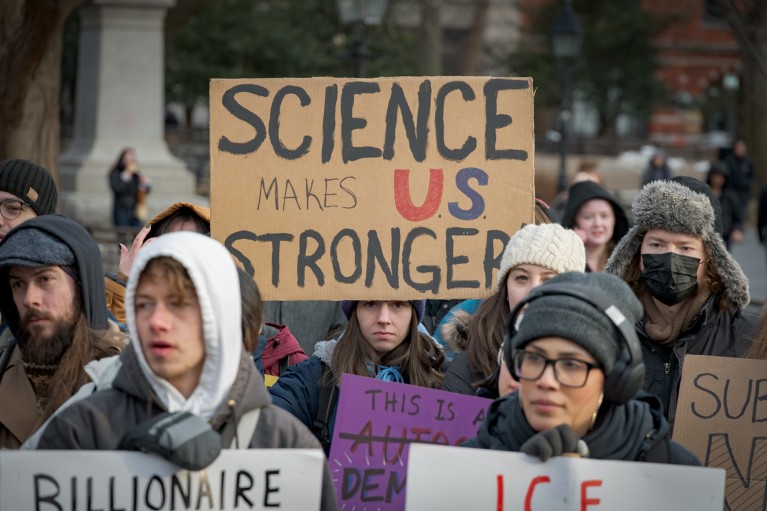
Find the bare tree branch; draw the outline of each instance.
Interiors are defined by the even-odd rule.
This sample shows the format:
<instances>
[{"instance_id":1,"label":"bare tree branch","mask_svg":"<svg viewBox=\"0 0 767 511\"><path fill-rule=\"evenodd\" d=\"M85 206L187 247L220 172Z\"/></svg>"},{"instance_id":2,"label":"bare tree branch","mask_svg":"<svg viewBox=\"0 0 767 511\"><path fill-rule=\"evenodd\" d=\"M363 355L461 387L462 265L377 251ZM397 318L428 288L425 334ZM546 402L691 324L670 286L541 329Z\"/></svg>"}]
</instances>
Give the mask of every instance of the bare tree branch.
<instances>
[{"instance_id":1,"label":"bare tree branch","mask_svg":"<svg viewBox=\"0 0 767 511\"><path fill-rule=\"evenodd\" d=\"M767 62L765 62L765 55L761 55L754 44L752 39L755 31L754 27L748 25L744 18L748 17L760 21L756 11L759 7L763 6L763 2L757 2L751 6L747 5L744 13L739 12L734 0L714 0L719 7L722 8L725 18L730 26L733 34L742 50L756 63L761 74L767 79Z\"/></svg>"}]
</instances>

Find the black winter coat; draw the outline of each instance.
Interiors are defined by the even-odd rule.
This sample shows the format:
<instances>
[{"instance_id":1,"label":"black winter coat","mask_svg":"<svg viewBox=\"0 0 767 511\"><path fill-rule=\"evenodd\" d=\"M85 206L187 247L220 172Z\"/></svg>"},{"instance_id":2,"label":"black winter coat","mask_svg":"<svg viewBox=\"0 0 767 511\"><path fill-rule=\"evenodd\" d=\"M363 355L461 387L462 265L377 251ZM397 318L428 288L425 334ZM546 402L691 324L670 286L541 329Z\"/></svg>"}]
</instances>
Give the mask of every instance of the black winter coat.
<instances>
[{"instance_id":1,"label":"black winter coat","mask_svg":"<svg viewBox=\"0 0 767 511\"><path fill-rule=\"evenodd\" d=\"M122 171L115 169L110 171L109 178L110 187L113 193L114 199L114 208L129 211L135 210L137 201L137 194L139 187L139 181L140 177L138 173L133 173L130 181L125 181L121 178Z\"/></svg>"},{"instance_id":2,"label":"black winter coat","mask_svg":"<svg viewBox=\"0 0 767 511\"><path fill-rule=\"evenodd\" d=\"M468 395L476 395L476 390L475 385L489 376L474 372L470 368L468 362L468 354L465 350L456 354L454 358L449 364L445 376L442 389L451 392Z\"/></svg>"},{"instance_id":3,"label":"black winter coat","mask_svg":"<svg viewBox=\"0 0 767 511\"><path fill-rule=\"evenodd\" d=\"M681 377L682 363L686 355L701 355L731 357L742 357L750 348L758 317L748 312L732 313L720 310L718 306L719 295L712 295L695 318L691 327L681 333L673 347L666 349L653 342L646 333L644 327L644 318L638 323L636 328L642 348L646 372L644 390L661 397L664 413L673 429Z\"/></svg>"},{"instance_id":4,"label":"black winter coat","mask_svg":"<svg viewBox=\"0 0 767 511\"><path fill-rule=\"evenodd\" d=\"M641 392L636 397L624 405L603 404L594 427L583 438L589 448L592 458L597 459L621 461L644 461L649 452L664 447L658 444L663 440L669 449L662 449L663 460L648 456L648 461L682 465L700 465L699 460L687 449L670 439L670 428L662 413L662 408L657 397ZM464 447L481 448L506 451L519 452L522 444L537 433L528 423L521 409L518 393L513 393L507 396L497 399L492 403L476 437L463 443Z\"/></svg>"},{"instance_id":5,"label":"black winter coat","mask_svg":"<svg viewBox=\"0 0 767 511\"><path fill-rule=\"evenodd\" d=\"M319 406L321 384L324 368L324 362L315 355L306 360L289 368L269 390L275 405L289 412L307 427L319 439L321 430L315 423ZM328 423L328 433L331 440L336 416L338 400L333 404Z\"/></svg>"}]
</instances>

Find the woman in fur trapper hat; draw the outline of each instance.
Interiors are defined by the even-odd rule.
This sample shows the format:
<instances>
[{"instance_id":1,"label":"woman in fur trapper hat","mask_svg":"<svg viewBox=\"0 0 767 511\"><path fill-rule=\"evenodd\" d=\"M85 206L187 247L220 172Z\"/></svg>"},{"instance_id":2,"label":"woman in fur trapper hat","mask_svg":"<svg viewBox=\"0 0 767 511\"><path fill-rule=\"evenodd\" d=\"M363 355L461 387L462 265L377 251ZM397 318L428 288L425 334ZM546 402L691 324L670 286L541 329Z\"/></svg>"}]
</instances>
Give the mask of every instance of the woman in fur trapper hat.
<instances>
[{"instance_id":1,"label":"woman in fur trapper hat","mask_svg":"<svg viewBox=\"0 0 767 511\"><path fill-rule=\"evenodd\" d=\"M596 459L695 465L700 464L693 454L670 439L670 431L658 397L639 391L644 371L641 352L632 326L642 315L641 305L625 282L611 274L570 272L556 276L531 292L512 312L503 351L505 363L520 386L518 392L496 400L491 405L474 439L464 442L464 446L526 453L546 461L549 457L572 453Z\"/></svg>"},{"instance_id":2,"label":"woman in fur trapper hat","mask_svg":"<svg viewBox=\"0 0 767 511\"><path fill-rule=\"evenodd\" d=\"M645 390L662 397L666 415L673 426L683 360L687 354L720 356L742 356L749 350L756 317L742 311L749 302L748 281L740 267L726 250L714 207L716 199L711 196L705 184L692 178L677 181L656 181L645 186L636 197L632 206L635 224L616 247L604 270L617 275L628 283L644 306L644 317L636 325L644 354L646 369Z\"/></svg>"}]
</instances>

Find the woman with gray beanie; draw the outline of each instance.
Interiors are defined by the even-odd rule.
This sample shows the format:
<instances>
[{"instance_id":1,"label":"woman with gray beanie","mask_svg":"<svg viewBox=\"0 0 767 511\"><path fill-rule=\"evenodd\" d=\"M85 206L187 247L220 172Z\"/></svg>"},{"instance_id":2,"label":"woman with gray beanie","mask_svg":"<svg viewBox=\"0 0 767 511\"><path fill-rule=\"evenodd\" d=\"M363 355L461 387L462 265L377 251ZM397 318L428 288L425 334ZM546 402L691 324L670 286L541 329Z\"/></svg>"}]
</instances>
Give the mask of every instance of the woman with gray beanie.
<instances>
[{"instance_id":1,"label":"woman with gray beanie","mask_svg":"<svg viewBox=\"0 0 767 511\"><path fill-rule=\"evenodd\" d=\"M462 444L470 447L523 452L546 460L550 457L570 453L600 459L694 465L701 464L691 452L671 440L669 426L663 415L660 402L656 397L639 392L644 372L641 353L633 326L642 314L641 305L625 282L612 275L601 273L566 273L553 278L532 292L513 312L503 359L520 385L519 391L493 402L475 438Z\"/></svg>"},{"instance_id":2,"label":"woman with gray beanie","mask_svg":"<svg viewBox=\"0 0 767 511\"><path fill-rule=\"evenodd\" d=\"M425 310L425 300L401 301L342 301L341 306L349 322L337 340L317 342L312 358L289 368L270 389L274 404L289 411L311 429L329 453L335 419L341 375L345 373L432 388L441 388L445 356L440 346L427 334L420 331L419 326Z\"/></svg>"}]
</instances>

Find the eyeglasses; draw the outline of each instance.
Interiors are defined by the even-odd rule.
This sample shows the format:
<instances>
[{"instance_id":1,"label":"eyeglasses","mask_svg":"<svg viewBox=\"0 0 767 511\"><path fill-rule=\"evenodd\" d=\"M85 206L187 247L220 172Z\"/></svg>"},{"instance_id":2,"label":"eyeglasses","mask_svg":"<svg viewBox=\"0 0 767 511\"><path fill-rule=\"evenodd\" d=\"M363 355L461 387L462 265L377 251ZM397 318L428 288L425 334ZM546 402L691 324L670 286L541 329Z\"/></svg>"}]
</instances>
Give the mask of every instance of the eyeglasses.
<instances>
[{"instance_id":1,"label":"eyeglasses","mask_svg":"<svg viewBox=\"0 0 767 511\"><path fill-rule=\"evenodd\" d=\"M5 219L9 220L13 220L19 217L22 212L24 207L32 207L24 201L18 199L8 198L0 201L0 213Z\"/></svg>"},{"instance_id":2,"label":"eyeglasses","mask_svg":"<svg viewBox=\"0 0 767 511\"><path fill-rule=\"evenodd\" d=\"M539 354L525 351L517 351L513 356L515 374L522 380L538 380L543 374L548 366L552 366L556 380L562 385L566 387L578 388L584 386L592 369L599 369L598 365L571 358L549 359Z\"/></svg>"}]
</instances>

